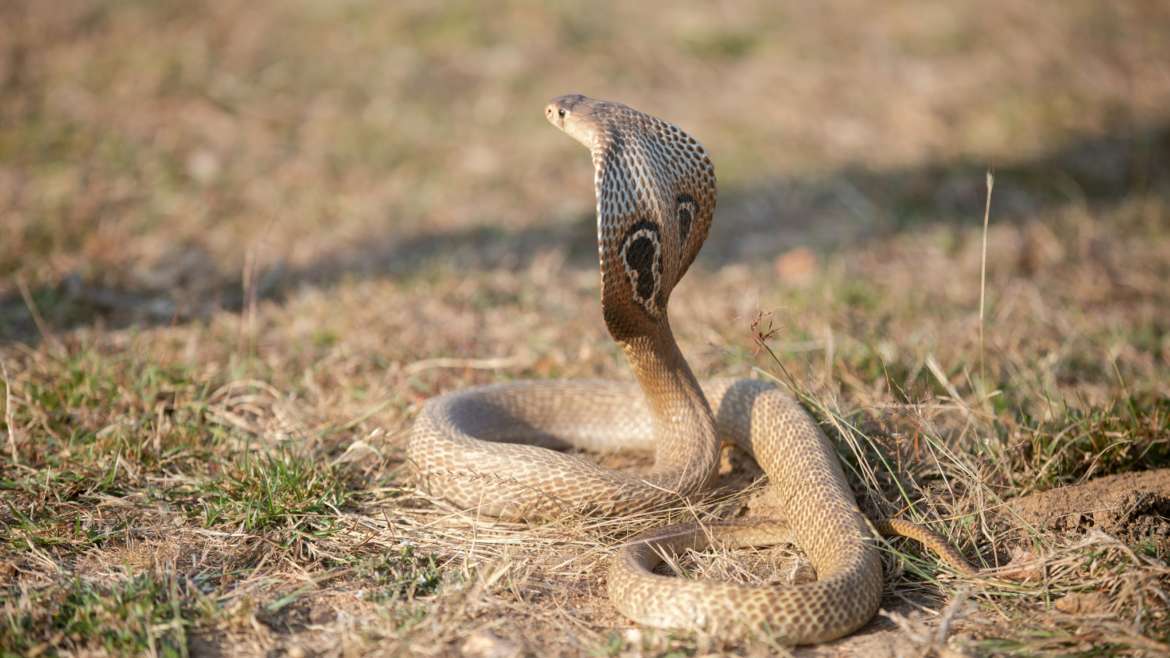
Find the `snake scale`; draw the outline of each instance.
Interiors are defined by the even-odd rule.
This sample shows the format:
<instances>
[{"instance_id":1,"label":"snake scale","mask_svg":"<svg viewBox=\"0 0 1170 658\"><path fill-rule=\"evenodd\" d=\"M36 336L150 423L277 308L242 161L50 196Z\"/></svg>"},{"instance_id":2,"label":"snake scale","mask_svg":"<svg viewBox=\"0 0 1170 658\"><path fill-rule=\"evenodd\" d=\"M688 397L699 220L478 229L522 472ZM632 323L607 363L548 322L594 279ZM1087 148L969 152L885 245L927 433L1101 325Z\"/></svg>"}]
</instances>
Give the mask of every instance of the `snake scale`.
<instances>
[{"instance_id":1,"label":"snake scale","mask_svg":"<svg viewBox=\"0 0 1170 658\"><path fill-rule=\"evenodd\" d=\"M637 384L602 381L520 381L464 389L429 399L415 422L407 453L423 488L458 505L504 519L537 519L567 513L619 515L673 505L701 490L716 474L722 442L732 442L752 455L768 476L767 493L783 513L783 521L756 520L671 526L641 534L619 549L608 572L608 593L616 608L635 621L655 627L765 633L787 644L815 643L843 636L865 624L878 609L882 586L881 564L870 527L859 510L833 448L816 423L793 398L768 383L752 380L716 380L700 385L674 340L667 314L670 293L692 263L707 236L717 200L714 167L702 146L677 126L619 103L568 94L555 99L544 109L548 121L590 149L595 171L602 306L605 324L632 366ZM715 539L734 545L794 543L803 549L819 577L813 582L787 586L753 586L667 577L653 573L663 550L701 549ZM566 449L597 451L653 449L654 467L640 475L608 469ZM961 557L933 533L903 521L878 523L880 532L910 535L931 546L960 571L969 571Z\"/></svg>"}]
</instances>

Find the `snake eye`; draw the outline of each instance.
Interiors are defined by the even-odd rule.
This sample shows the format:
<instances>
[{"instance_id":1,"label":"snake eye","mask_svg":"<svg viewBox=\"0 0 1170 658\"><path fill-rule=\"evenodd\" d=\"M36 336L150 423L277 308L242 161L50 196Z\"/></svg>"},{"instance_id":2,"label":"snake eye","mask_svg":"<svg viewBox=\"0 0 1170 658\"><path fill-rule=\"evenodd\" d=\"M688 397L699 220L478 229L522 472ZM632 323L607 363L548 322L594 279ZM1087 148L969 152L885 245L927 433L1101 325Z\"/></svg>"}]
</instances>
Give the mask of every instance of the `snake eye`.
<instances>
[{"instance_id":1,"label":"snake eye","mask_svg":"<svg viewBox=\"0 0 1170 658\"><path fill-rule=\"evenodd\" d=\"M559 109L558 110L558 116L563 119L566 115L566 111L562 108L561 108Z\"/></svg>"}]
</instances>

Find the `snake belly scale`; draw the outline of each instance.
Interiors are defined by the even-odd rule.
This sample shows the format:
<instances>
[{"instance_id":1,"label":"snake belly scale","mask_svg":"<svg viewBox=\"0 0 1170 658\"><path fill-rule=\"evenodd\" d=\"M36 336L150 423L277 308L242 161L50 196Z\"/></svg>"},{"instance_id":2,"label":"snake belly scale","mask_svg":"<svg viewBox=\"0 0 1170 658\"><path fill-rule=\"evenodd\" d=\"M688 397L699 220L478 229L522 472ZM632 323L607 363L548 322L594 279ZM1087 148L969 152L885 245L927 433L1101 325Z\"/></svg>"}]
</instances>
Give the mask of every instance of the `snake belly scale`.
<instances>
[{"instance_id":1,"label":"snake belly scale","mask_svg":"<svg viewBox=\"0 0 1170 658\"><path fill-rule=\"evenodd\" d=\"M856 504L833 447L810 416L789 395L766 383L750 380L697 381L673 337L666 311L671 291L690 266L708 234L717 200L714 168L702 146L679 127L619 103L571 95L556 98L544 109L548 121L590 149L595 170L602 311L609 333L623 349L637 383L598 381L520 381L459 390L428 400L416 421L407 451L422 487L456 504L489 515L514 519L546 518L564 512L616 515L673 505L701 490L716 473L721 442L732 442L752 455L768 476L767 494L783 512L783 521L741 521L699 525L684 524L641 534L619 549L610 567L607 588L614 606L635 621L657 627L764 633L789 644L820 642L846 635L866 623L878 609L882 586L881 566L872 532ZM817 581L789 586L751 586L675 578L654 574L662 550L700 549L716 538L738 545L792 542L803 548L818 575ZM597 451L653 449L654 467L637 475L604 468L580 455L558 451L567 448ZM965 564L934 535L919 528L918 536L964 570ZM899 531L896 525L881 524L882 532Z\"/></svg>"}]
</instances>

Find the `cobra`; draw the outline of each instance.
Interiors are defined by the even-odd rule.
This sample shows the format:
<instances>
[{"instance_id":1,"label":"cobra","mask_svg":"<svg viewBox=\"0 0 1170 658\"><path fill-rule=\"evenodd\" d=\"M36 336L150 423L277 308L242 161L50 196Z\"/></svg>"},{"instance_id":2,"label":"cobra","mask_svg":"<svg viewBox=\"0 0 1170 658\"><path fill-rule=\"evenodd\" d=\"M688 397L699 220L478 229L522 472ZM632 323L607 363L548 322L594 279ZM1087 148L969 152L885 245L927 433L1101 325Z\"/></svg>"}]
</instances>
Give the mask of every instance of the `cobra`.
<instances>
[{"instance_id":1,"label":"cobra","mask_svg":"<svg viewBox=\"0 0 1170 658\"><path fill-rule=\"evenodd\" d=\"M715 475L722 443L732 443L752 455L767 475L766 494L782 512L782 520L757 519L673 526L638 535L617 550L608 573L608 594L615 607L636 622L657 627L764 633L792 645L840 638L862 626L877 612L882 588L882 570L871 527L860 512L831 443L804 409L782 390L762 381L724 378L699 384L674 339L667 311L671 291L688 270L708 235L717 202L714 165L701 145L677 126L616 102L566 94L551 101L544 110L548 121L589 149L594 167L602 310L606 326L627 357L636 381L519 381L460 390L429 399L416 420L407 452L423 488L460 506L512 520L544 518L565 513L619 515L672 505L699 492ZM737 545L793 542L803 549L817 574L816 581L788 586L755 586L667 577L653 573L664 551L705 548L714 540ZM653 450L653 468L639 475L610 469L565 449L594 451ZM874 524L880 532L910 535L928 544L959 571L971 572L961 556L930 531L900 520Z\"/></svg>"}]
</instances>

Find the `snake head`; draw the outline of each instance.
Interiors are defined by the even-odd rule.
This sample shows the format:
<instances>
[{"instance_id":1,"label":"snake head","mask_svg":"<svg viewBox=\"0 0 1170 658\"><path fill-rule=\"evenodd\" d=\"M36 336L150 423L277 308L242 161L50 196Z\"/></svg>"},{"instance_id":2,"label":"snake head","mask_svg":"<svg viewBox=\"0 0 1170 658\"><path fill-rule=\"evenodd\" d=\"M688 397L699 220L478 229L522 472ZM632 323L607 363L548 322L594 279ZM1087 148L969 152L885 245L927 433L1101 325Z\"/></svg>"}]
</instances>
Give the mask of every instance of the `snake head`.
<instances>
[{"instance_id":1,"label":"snake head","mask_svg":"<svg viewBox=\"0 0 1170 658\"><path fill-rule=\"evenodd\" d=\"M670 293L691 264L705 240L714 210L716 195L714 169L702 146L678 127L620 103L594 99L578 94L555 97L544 109L549 122L590 149L595 169L603 312L612 335L619 340L661 333Z\"/></svg>"},{"instance_id":2,"label":"snake head","mask_svg":"<svg viewBox=\"0 0 1170 658\"><path fill-rule=\"evenodd\" d=\"M590 149L594 149L599 134L604 129L598 122L593 111L599 102L580 94L568 94L552 99L545 108L545 116L550 123Z\"/></svg>"}]
</instances>

